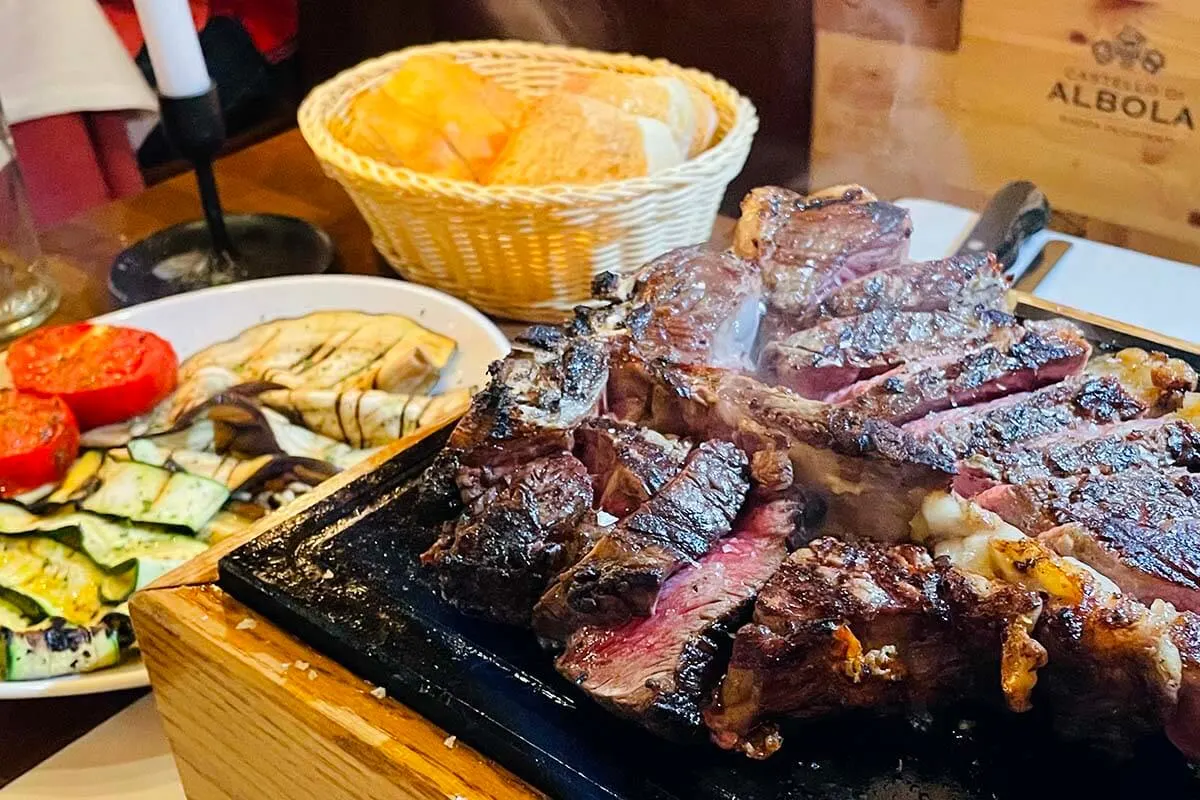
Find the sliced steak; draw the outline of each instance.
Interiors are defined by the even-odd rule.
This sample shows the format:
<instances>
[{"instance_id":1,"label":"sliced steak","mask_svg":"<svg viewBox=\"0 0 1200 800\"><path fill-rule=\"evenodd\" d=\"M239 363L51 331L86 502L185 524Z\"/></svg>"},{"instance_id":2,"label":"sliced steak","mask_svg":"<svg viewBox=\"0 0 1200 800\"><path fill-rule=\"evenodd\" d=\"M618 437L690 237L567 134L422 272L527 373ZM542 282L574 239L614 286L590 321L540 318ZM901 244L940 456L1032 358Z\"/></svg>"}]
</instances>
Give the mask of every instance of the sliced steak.
<instances>
[{"instance_id":1,"label":"sliced steak","mask_svg":"<svg viewBox=\"0 0 1200 800\"><path fill-rule=\"evenodd\" d=\"M1111 474L1140 467L1150 468L1185 467L1189 469L1200 469L1200 431L1183 419L1168 416L1151 419L1141 419L1109 425L1083 425L1029 441L1018 447L973 457L962 463L955 484L955 490L967 498L999 483L1023 484L1036 479L1094 474Z\"/></svg>"},{"instance_id":2,"label":"sliced steak","mask_svg":"<svg viewBox=\"0 0 1200 800\"><path fill-rule=\"evenodd\" d=\"M788 454L792 467L791 481L812 491L826 506L825 531L829 535L897 541L909 539L909 523L927 492L947 486L955 463L891 424L802 398L787 389L767 386L752 378L722 371L674 367L639 357L634 349L614 356L607 401L612 414L662 431L695 439L718 438L732 441L751 455L764 451ZM762 464L768 483L771 464Z\"/></svg>"},{"instance_id":3,"label":"sliced steak","mask_svg":"<svg viewBox=\"0 0 1200 800\"><path fill-rule=\"evenodd\" d=\"M620 332L632 337L645 352L673 363L748 368L762 313L763 288L760 268L728 251L721 252L701 245L675 249L646 264L632 281L607 273L598 278L592 290L609 304L580 306L570 327L574 333L608 335Z\"/></svg>"},{"instance_id":4,"label":"sliced steak","mask_svg":"<svg viewBox=\"0 0 1200 800\"><path fill-rule=\"evenodd\" d=\"M584 465L568 453L536 459L496 478L493 484L483 489L456 524L448 527L421 560L435 572L444 599L463 611L511 624L528 625L532 607L549 582L581 555L580 525L592 516L593 487Z\"/></svg>"},{"instance_id":5,"label":"sliced steak","mask_svg":"<svg viewBox=\"0 0 1200 800\"><path fill-rule=\"evenodd\" d=\"M1012 393L1029 390L1079 373L1085 366L1091 351L1090 345L1075 327L1065 322L1029 323L1022 327L997 329L986 343L970 348L966 352L913 363L853 386L832 399L867 416L899 424L919 418L929 413L985 401Z\"/></svg>"},{"instance_id":6,"label":"sliced steak","mask_svg":"<svg viewBox=\"0 0 1200 800\"><path fill-rule=\"evenodd\" d=\"M831 319L765 347L761 362L764 373L770 381L787 387L810 399L826 400L852 384L883 373L906 363L940 357L959 357L972 344L986 339L998 328L1016 328L1018 322L1009 314L979 307L954 311L910 311L878 310L858 316Z\"/></svg>"},{"instance_id":7,"label":"sliced steak","mask_svg":"<svg viewBox=\"0 0 1200 800\"><path fill-rule=\"evenodd\" d=\"M1126 593L1148 604L1156 600L1167 601L1180 610L1200 611L1200 519L1169 520L1156 524L1147 524L1125 519L1109 519L1101 524L1087 527L1074 523L1059 526L1041 534L1039 538L1059 554L1076 558L1111 580Z\"/></svg>"},{"instance_id":8,"label":"sliced steak","mask_svg":"<svg viewBox=\"0 0 1200 800\"><path fill-rule=\"evenodd\" d=\"M1134 740L1159 731L1174 712L1181 678L1180 655L1170 631L1178 612L1160 601L1147 606L1121 593L1117 586L1077 560L1060 556L1042 542L1027 536L970 501L944 492L930 494L913 526L918 539L932 545L938 559L985 578L1005 580L1042 595L1045 604L1033 634L1049 658L1038 671L1034 705L1049 707L1056 729L1069 738L1091 742L1127 758Z\"/></svg>"},{"instance_id":9,"label":"sliced steak","mask_svg":"<svg viewBox=\"0 0 1200 800\"><path fill-rule=\"evenodd\" d=\"M1200 764L1200 615L1185 611L1178 616L1171 629L1171 639L1179 651L1182 667L1182 681L1180 686L1178 704L1166 727L1167 736L1189 761Z\"/></svg>"},{"instance_id":10,"label":"sliced steak","mask_svg":"<svg viewBox=\"0 0 1200 800\"><path fill-rule=\"evenodd\" d=\"M596 413L607 379L607 350L603 342L566 335L561 329L535 325L517 339L511 354L489 366L489 384L474 397L470 408L452 433L448 447L461 452L463 462L471 465L524 463L540 456L571 449L573 429L581 422Z\"/></svg>"},{"instance_id":11,"label":"sliced steak","mask_svg":"<svg viewBox=\"0 0 1200 800\"><path fill-rule=\"evenodd\" d=\"M1035 479L1021 485L1004 484L984 491L972 498L979 506L994 512L1027 535L1037 535L1062 525L1076 523L1096 531L1112 520L1126 520L1155 527L1174 519L1200 518L1200 476L1180 470L1133 469L1111 475L1091 474L1066 478Z\"/></svg>"},{"instance_id":12,"label":"sliced steak","mask_svg":"<svg viewBox=\"0 0 1200 800\"><path fill-rule=\"evenodd\" d=\"M1069 378L1059 383L1030 392L1012 394L986 403L939 412L905 424L904 430L951 460L964 459L977 454L991 454L1005 451L1014 445L1061 431L1069 431L1086 424L1118 422L1133 419L1145 412L1146 406L1115 377L1082 375Z\"/></svg>"},{"instance_id":13,"label":"sliced steak","mask_svg":"<svg viewBox=\"0 0 1200 800\"><path fill-rule=\"evenodd\" d=\"M585 626L572 634L556 664L561 673L614 713L637 721L660 734L675 737L692 733L701 726L700 709L716 682L728 650L729 637L744 620L755 595L787 555L786 542L802 522L804 511L794 500L779 500L746 510L739 518L732 533L702 559L676 573L664 583L652 614L614 627Z\"/></svg>"},{"instance_id":14,"label":"sliced steak","mask_svg":"<svg viewBox=\"0 0 1200 800\"><path fill-rule=\"evenodd\" d=\"M887 713L918 710L971 698L1003 699L1002 684L1025 687L1025 682L1007 679L1002 668L1006 649L1014 652L1007 665L1025 670L1040 666L1044 655L1028 636L1041 605L1036 594L1003 582L981 579L935 561L924 549L910 545L854 545L825 537L792 554L761 591L755 605L753 621L738 631L726 676L705 718L717 745L763 758L779 747L779 737L770 720L781 716L815 718L859 708ZM1024 687L1008 696L1007 703L1020 711L1028 706Z\"/></svg>"},{"instance_id":15,"label":"sliced steak","mask_svg":"<svg viewBox=\"0 0 1200 800\"><path fill-rule=\"evenodd\" d=\"M836 288L802 318L801 323L806 327L824 319L855 316L881 310L906 311L931 311L980 308L1004 310L1008 285L993 254L969 254L931 262L910 262L879 270Z\"/></svg>"},{"instance_id":16,"label":"sliced steak","mask_svg":"<svg viewBox=\"0 0 1200 800\"><path fill-rule=\"evenodd\" d=\"M906 209L879 200L861 186L843 186L806 196L775 186L753 189L742 202L742 211L734 236L736 254L761 266L769 313L775 316L778 325L796 327L810 308L840 285L870 273L901 264L907 253L912 224Z\"/></svg>"},{"instance_id":17,"label":"sliced steak","mask_svg":"<svg viewBox=\"0 0 1200 800\"><path fill-rule=\"evenodd\" d=\"M582 625L609 626L651 615L663 584L672 574L703 557L729 531L749 489L746 454L728 442L706 441L692 449L680 472L635 511L615 524L577 564L563 574L538 602L534 614L534 627L542 638L560 641Z\"/></svg>"},{"instance_id":18,"label":"sliced steak","mask_svg":"<svg viewBox=\"0 0 1200 800\"><path fill-rule=\"evenodd\" d=\"M690 449L690 444L673 437L667 437L650 429L604 417L585 422L575 431L576 455L585 465L593 478L599 508L618 518L626 516L647 500L679 471Z\"/></svg>"}]
</instances>

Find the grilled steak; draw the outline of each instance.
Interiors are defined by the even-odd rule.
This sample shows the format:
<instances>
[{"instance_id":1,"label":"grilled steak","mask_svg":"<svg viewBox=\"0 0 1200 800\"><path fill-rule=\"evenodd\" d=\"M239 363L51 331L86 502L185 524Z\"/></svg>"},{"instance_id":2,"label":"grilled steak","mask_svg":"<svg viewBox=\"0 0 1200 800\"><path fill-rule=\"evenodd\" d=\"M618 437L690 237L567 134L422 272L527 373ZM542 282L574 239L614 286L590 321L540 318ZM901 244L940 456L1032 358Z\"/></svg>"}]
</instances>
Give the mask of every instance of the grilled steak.
<instances>
[{"instance_id":1,"label":"grilled steak","mask_svg":"<svg viewBox=\"0 0 1200 800\"><path fill-rule=\"evenodd\" d=\"M970 458L960 466L960 473L955 482L955 490L967 498L999 483L1023 484L1036 479L1076 476L1088 473L1111 474L1138 467L1163 468L1177 466L1200 470L1200 433L1190 422L1172 417L1150 418L1109 425L1082 425L1029 441L1017 447Z\"/></svg>"},{"instance_id":2,"label":"grilled steak","mask_svg":"<svg viewBox=\"0 0 1200 800\"><path fill-rule=\"evenodd\" d=\"M665 581L652 614L614 627L585 626L572 634L556 665L561 673L613 712L632 719L661 734L674 737L692 733L701 725L700 708L719 676L730 635L744 619L757 592L787 555L786 541L802 522L804 510L793 500L778 500L743 511L732 533L696 563L686 567Z\"/></svg>"},{"instance_id":3,"label":"grilled steak","mask_svg":"<svg viewBox=\"0 0 1200 800\"><path fill-rule=\"evenodd\" d=\"M744 366L752 349L760 320L763 290L759 268L743 261L730 251L716 252L703 245L671 251L646 265L635 284L629 323L630 333L641 346L677 363L692 363L734 367Z\"/></svg>"},{"instance_id":4,"label":"grilled steak","mask_svg":"<svg viewBox=\"0 0 1200 800\"><path fill-rule=\"evenodd\" d=\"M1033 634L1048 654L1048 662L1039 670L1034 705L1046 704L1052 711L1055 725L1067 737L1099 744L1117 754L1128 755L1132 741L1160 729L1175 712L1181 676L1180 655L1171 631L1178 613L1161 601L1148 606L1122 594L1116 586L1077 561L1057 555L1043 543L1029 537L969 501L944 493L930 494L913 526L917 537L934 545L934 553L958 568L991 579L999 578L1039 593L1046 603Z\"/></svg>"},{"instance_id":5,"label":"grilled steak","mask_svg":"<svg viewBox=\"0 0 1200 800\"><path fill-rule=\"evenodd\" d=\"M899 424L919 418L929 413L985 401L1017 391L1032 389L1078 373L1084 368L1091 351L1090 345L1073 325L1062 322L1050 323L1028 323L1022 327L997 329L986 344L968 349L966 353L948 355L910 364L853 386L833 399L867 416Z\"/></svg>"},{"instance_id":6,"label":"grilled steak","mask_svg":"<svg viewBox=\"0 0 1200 800\"><path fill-rule=\"evenodd\" d=\"M768 309L780 325L794 328L807 315L807 310L839 286L874 271L899 265L907 254L911 225L907 210L879 200L860 186L845 186L806 197L779 187L755 188L742 202L742 213L735 231L734 252L762 267Z\"/></svg>"},{"instance_id":7,"label":"grilled steak","mask_svg":"<svg viewBox=\"0 0 1200 800\"><path fill-rule=\"evenodd\" d=\"M689 443L672 438L668 438L652 430L604 417L585 422L576 432L576 455L586 466L593 478L599 508L618 518L624 517L646 501L679 471L690 449Z\"/></svg>"},{"instance_id":8,"label":"grilled steak","mask_svg":"<svg viewBox=\"0 0 1200 800\"><path fill-rule=\"evenodd\" d=\"M982 404L942 411L905 424L903 429L950 460L964 459L974 455L1003 452L1013 445L1060 431L1069 431L1081 425L1124 421L1140 416L1146 409L1145 405L1114 376L1075 376L1036 391L1013 394Z\"/></svg>"},{"instance_id":9,"label":"grilled steak","mask_svg":"<svg viewBox=\"0 0 1200 800\"><path fill-rule=\"evenodd\" d=\"M1171 638L1180 655L1182 668L1182 680L1179 691L1178 704L1166 727L1168 737L1190 762L1200 762L1200 615L1188 612L1179 615L1171 629Z\"/></svg>"},{"instance_id":10,"label":"grilled steak","mask_svg":"<svg viewBox=\"0 0 1200 800\"><path fill-rule=\"evenodd\" d=\"M799 323L805 328L823 319L855 316L878 310L909 311L929 311L982 308L1003 310L1008 286L994 257L990 254L972 254L928 262L909 262L876 271L835 289L809 310Z\"/></svg>"},{"instance_id":11,"label":"grilled steak","mask_svg":"<svg viewBox=\"0 0 1200 800\"><path fill-rule=\"evenodd\" d=\"M947 486L955 463L889 423L802 398L784 388L767 386L749 377L716 370L672 367L638 357L635 351L627 350L614 358L606 404L612 414L658 430L695 439L718 438L732 441L751 455L764 451L785 452L791 458L794 483L812 490L827 506L824 533L855 538L864 536L887 541L905 541L909 535L909 523L927 491Z\"/></svg>"},{"instance_id":12,"label":"grilled steak","mask_svg":"<svg viewBox=\"0 0 1200 800\"><path fill-rule=\"evenodd\" d=\"M1156 526L1171 520L1200 517L1200 475L1178 470L1134 469L1110 475L1091 474L1066 478L1037 479L1018 486L1006 484L986 490L973 498L978 505L996 513L1007 522L1028 535L1037 535L1063 524L1077 523L1096 530L1115 518Z\"/></svg>"},{"instance_id":13,"label":"grilled steak","mask_svg":"<svg viewBox=\"0 0 1200 800\"><path fill-rule=\"evenodd\" d=\"M435 571L444 598L461 610L512 624L529 624L532 607L550 580L580 556L579 526L592 514L593 487L584 465L568 453L538 459L503 474L477 496L457 524L450 526L422 557L422 562Z\"/></svg>"},{"instance_id":14,"label":"grilled steak","mask_svg":"<svg viewBox=\"0 0 1200 800\"><path fill-rule=\"evenodd\" d=\"M1001 685L1011 688L1006 702L1020 711L1027 707L1030 681L1023 677L1043 663L1044 654L1028 635L1041 604L1035 594L1002 582L981 579L934 561L925 550L915 546L854 545L826 538L793 553L759 593L752 623L738 630L730 665L706 720L718 745L757 757L769 756L779 745L779 737L768 720L777 716L816 717L858 708L889 712L926 708L971 697L1002 697Z\"/></svg>"},{"instance_id":15,"label":"grilled steak","mask_svg":"<svg viewBox=\"0 0 1200 800\"><path fill-rule=\"evenodd\" d=\"M692 449L680 472L635 511L613 526L577 564L563 574L538 602L534 612L534 628L546 639L561 640L582 625L609 626L651 615L663 583L679 569L702 558L729 531L748 491L746 454L728 442L706 441Z\"/></svg>"},{"instance_id":16,"label":"grilled steak","mask_svg":"<svg viewBox=\"0 0 1200 800\"><path fill-rule=\"evenodd\" d=\"M474 396L471 407L452 433L448 447L462 453L464 463L476 465L501 463L521 464L540 456L571 449L573 429L583 420L595 414L607 377L607 353L603 343L583 337L570 337L558 328L535 326L516 340L513 352L489 367L490 380L486 388Z\"/></svg>"},{"instance_id":17,"label":"grilled steak","mask_svg":"<svg viewBox=\"0 0 1200 800\"><path fill-rule=\"evenodd\" d=\"M1017 321L1007 313L980 308L953 311L874 311L858 316L832 319L792 335L785 340L767 345L762 356L762 367L773 382L786 386L809 398L825 400L854 383L881 374L906 363L943 356L959 357L972 344L986 339L998 328L1016 328Z\"/></svg>"},{"instance_id":18,"label":"grilled steak","mask_svg":"<svg viewBox=\"0 0 1200 800\"><path fill-rule=\"evenodd\" d=\"M1156 524L1147 524L1125 519L1110 519L1098 525L1087 526L1071 523L1048 530L1038 538L1060 554L1076 558L1111 580L1126 593L1146 603L1163 600L1182 610L1200 611L1200 519L1169 520Z\"/></svg>"}]
</instances>

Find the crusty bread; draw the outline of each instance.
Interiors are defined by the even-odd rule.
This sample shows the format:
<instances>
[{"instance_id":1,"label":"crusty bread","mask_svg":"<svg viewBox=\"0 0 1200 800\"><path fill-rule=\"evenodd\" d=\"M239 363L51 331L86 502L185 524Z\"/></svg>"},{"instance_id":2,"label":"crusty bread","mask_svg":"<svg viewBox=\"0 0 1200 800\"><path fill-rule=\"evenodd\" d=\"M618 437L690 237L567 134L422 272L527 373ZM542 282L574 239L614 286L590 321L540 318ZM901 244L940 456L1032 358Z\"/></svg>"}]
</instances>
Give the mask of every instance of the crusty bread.
<instances>
[{"instance_id":1,"label":"crusty bread","mask_svg":"<svg viewBox=\"0 0 1200 800\"><path fill-rule=\"evenodd\" d=\"M705 92L688 83L687 87L692 103L696 121L695 135L688 153L689 158L694 157L711 146L718 127L719 120L716 107L712 99Z\"/></svg>"},{"instance_id":2,"label":"crusty bread","mask_svg":"<svg viewBox=\"0 0 1200 800\"><path fill-rule=\"evenodd\" d=\"M704 150L708 146L716 127L716 114L712 102L704 93L680 79L668 76L646 76L600 71L593 71L572 76L565 81L562 88L567 91L600 100L635 115L659 120L670 128L680 148L689 158Z\"/></svg>"},{"instance_id":3,"label":"crusty bread","mask_svg":"<svg viewBox=\"0 0 1200 800\"><path fill-rule=\"evenodd\" d=\"M410 116L383 93L367 91L355 98L345 116L331 121L330 130L333 135L354 152L393 166L404 167L432 175L461 180L475 180L475 173L445 137L427 122Z\"/></svg>"},{"instance_id":4,"label":"crusty bread","mask_svg":"<svg viewBox=\"0 0 1200 800\"><path fill-rule=\"evenodd\" d=\"M548 96L531 108L494 165L487 179L488 183L530 185L564 183L596 183L645 176L680 163L685 158L670 129L659 120L630 114L613 105L573 93L556 93Z\"/></svg>"},{"instance_id":5,"label":"crusty bread","mask_svg":"<svg viewBox=\"0 0 1200 800\"><path fill-rule=\"evenodd\" d=\"M517 95L462 64L444 56L420 55L409 58L388 79L355 97L346 125L347 145L366 155L394 164L449 177L480 179L507 143L512 131L523 117L524 103ZM458 160L444 153L447 145Z\"/></svg>"}]
</instances>

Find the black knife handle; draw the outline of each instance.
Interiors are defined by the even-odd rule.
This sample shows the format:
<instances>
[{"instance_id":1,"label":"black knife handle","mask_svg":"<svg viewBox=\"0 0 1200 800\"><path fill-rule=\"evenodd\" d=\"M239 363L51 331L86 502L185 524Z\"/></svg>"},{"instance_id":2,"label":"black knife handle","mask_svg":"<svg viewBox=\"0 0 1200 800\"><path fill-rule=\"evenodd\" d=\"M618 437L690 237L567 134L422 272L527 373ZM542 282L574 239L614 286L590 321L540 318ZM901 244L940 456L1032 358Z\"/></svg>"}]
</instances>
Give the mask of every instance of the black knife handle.
<instances>
[{"instance_id":1,"label":"black knife handle","mask_svg":"<svg viewBox=\"0 0 1200 800\"><path fill-rule=\"evenodd\" d=\"M1015 262L1020 247L1029 237L1046 227L1049 221L1050 207L1045 195L1031 181L1016 181L1008 184L993 196L966 240L959 249L958 254L994 252L1004 271L1009 271Z\"/></svg>"}]
</instances>

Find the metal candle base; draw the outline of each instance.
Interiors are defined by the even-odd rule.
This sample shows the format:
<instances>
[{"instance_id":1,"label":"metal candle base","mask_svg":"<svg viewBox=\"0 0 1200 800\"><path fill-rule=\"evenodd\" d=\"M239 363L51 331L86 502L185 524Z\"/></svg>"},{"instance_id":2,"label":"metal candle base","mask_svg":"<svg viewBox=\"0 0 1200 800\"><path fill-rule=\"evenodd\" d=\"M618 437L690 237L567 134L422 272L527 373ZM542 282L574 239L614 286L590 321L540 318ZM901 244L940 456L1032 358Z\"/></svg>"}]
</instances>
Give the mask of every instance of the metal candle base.
<instances>
[{"instance_id":1,"label":"metal candle base","mask_svg":"<svg viewBox=\"0 0 1200 800\"><path fill-rule=\"evenodd\" d=\"M117 257L110 273L109 289L120 305L130 305L201 288L246 280L296 274L315 274L325 272L333 264L334 246L327 233L308 222L292 217L266 214L228 216L224 221L234 255L223 258L215 254L209 228L203 220L188 222L162 230L128 248Z\"/></svg>"}]
</instances>

